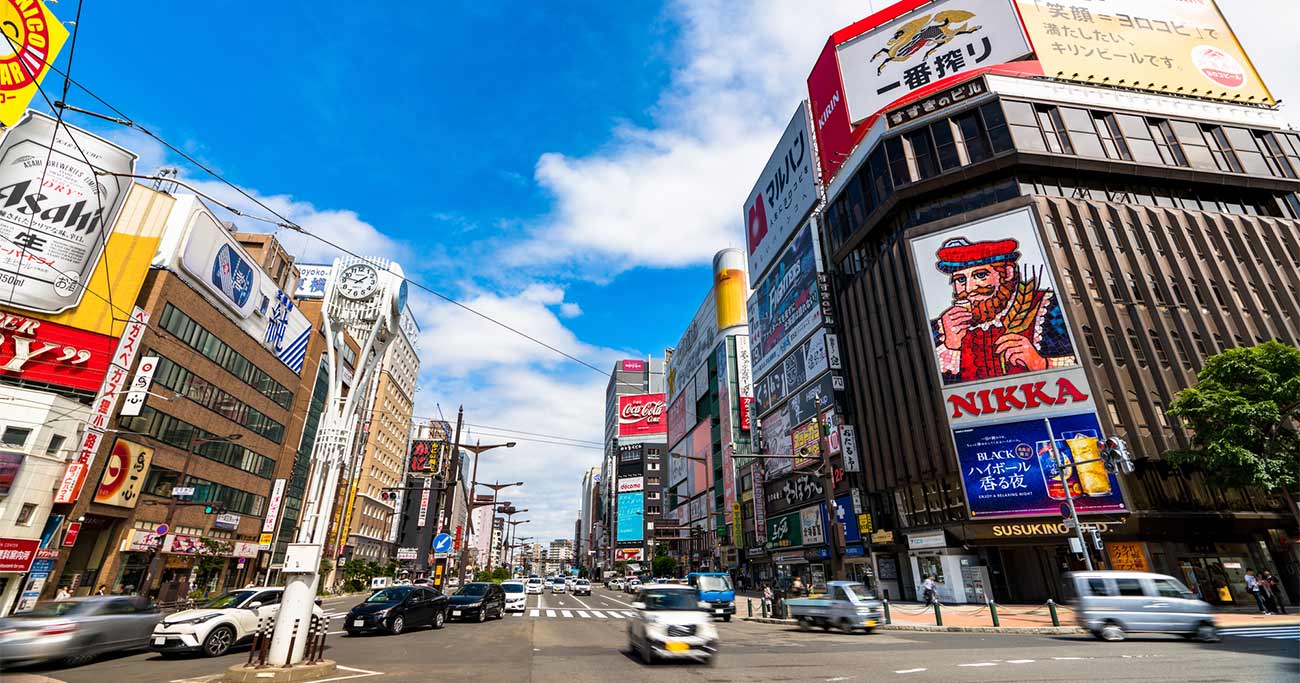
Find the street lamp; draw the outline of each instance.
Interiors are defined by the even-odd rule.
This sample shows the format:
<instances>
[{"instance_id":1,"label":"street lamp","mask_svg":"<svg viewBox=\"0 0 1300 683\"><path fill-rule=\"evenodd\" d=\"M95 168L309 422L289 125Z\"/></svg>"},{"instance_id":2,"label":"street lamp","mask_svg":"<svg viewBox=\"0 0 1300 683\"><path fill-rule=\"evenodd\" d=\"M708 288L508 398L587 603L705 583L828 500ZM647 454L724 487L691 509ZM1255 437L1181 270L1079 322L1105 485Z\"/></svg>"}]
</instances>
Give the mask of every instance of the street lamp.
<instances>
[{"instance_id":1,"label":"street lamp","mask_svg":"<svg viewBox=\"0 0 1300 683\"><path fill-rule=\"evenodd\" d=\"M225 436L211 436L191 441L186 453L181 472L177 480L177 485L183 485L187 477L193 456L199 447L209 443L226 442L234 442L240 440L243 435L238 433L233 433ZM153 549L151 558L146 573L136 590L142 594L147 590L152 590L153 582L160 572L162 557L162 545L165 539L166 535L159 539L158 545ZM178 496L171 495L163 523L170 532L175 512L179 504Z\"/></svg>"},{"instance_id":2,"label":"street lamp","mask_svg":"<svg viewBox=\"0 0 1300 683\"><path fill-rule=\"evenodd\" d=\"M475 500L477 485L477 472L479 456L484 452L497 448L513 448L517 443L513 441L497 444L482 445L478 440L473 446L459 444L459 426L460 420L458 416L457 440L453 445L451 478L447 490L453 493L460 474L460 449L464 449L473 453L474 457L470 482L467 507L470 514L477 506ZM446 507L445 520L445 526L450 527L452 507L449 503ZM467 546L471 541L473 530L473 525L471 520L470 528L465 541ZM460 581L464 583L464 562L460 562L461 567L458 571Z\"/></svg>"},{"instance_id":3,"label":"street lamp","mask_svg":"<svg viewBox=\"0 0 1300 683\"><path fill-rule=\"evenodd\" d=\"M508 524L512 522L514 515L523 513L529 511L526 509L517 509L512 504L507 503L497 507L496 512L506 515ZM507 546L511 540L511 533L506 533L506 540ZM508 567L510 558L503 555L503 560ZM510 528L513 530L513 526Z\"/></svg>"},{"instance_id":4,"label":"street lamp","mask_svg":"<svg viewBox=\"0 0 1300 683\"><path fill-rule=\"evenodd\" d=\"M514 537L516 533L516 527L520 524L528 523L532 520L510 520L506 523L512 526L507 535L508 539ZM509 552L506 558L506 567L511 570L511 574L513 575L513 564L511 561L513 558L513 553ZM509 548L514 547L511 545L506 546ZM525 512L521 510L516 512Z\"/></svg>"}]
</instances>

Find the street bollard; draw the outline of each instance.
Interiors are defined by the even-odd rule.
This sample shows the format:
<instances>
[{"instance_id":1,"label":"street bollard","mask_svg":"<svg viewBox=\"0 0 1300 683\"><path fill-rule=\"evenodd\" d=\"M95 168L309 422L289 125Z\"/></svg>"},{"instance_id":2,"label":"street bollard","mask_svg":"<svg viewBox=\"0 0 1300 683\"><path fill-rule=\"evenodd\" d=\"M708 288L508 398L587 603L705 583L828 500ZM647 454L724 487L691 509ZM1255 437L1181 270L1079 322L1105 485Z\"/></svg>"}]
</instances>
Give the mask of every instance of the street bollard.
<instances>
[{"instance_id":1,"label":"street bollard","mask_svg":"<svg viewBox=\"0 0 1300 683\"><path fill-rule=\"evenodd\" d=\"M933 604L936 623L937 626L943 626L940 603L936 600Z\"/></svg>"},{"instance_id":2,"label":"street bollard","mask_svg":"<svg viewBox=\"0 0 1300 683\"><path fill-rule=\"evenodd\" d=\"M753 618L752 599L746 601L747 607L747 613L749 618Z\"/></svg>"},{"instance_id":3,"label":"street bollard","mask_svg":"<svg viewBox=\"0 0 1300 683\"><path fill-rule=\"evenodd\" d=\"M987 604L989 608L992 620L992 625L996 628L1000 626L996 603L988 599Z\"/></svg>"},{"instance_id":4,"label":"street bollard","mask_svg":"<svg viewBox=\"0 0 1300 683\"><path fill-rule=\"evenodd\" d=\"M1058 627L1060 626L1060 622L1055 603L1052 599L1048 599L1047 603L1053 626Z\"/></svg>"},{"instance_id":5,"label":"street bollard","mask_svg":"<svg viewBox=\"0 0 1300 683\"><path fill-rule=\"evenodd\" d=\"M884 623L887 625L892 623L890 611L890 604L887 598L882 601L884 618Z\"/></svg>"}]
</instances>

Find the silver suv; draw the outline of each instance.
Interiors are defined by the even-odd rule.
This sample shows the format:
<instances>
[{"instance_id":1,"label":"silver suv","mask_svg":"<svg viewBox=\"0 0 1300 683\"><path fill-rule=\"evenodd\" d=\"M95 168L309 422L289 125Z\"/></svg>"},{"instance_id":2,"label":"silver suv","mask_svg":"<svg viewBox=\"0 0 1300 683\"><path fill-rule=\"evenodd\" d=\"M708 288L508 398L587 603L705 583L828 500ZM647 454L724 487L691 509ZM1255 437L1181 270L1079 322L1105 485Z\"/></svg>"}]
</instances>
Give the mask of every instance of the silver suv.
<instances>
[{"instance_id":1,"label":"silver suv","mask_svg":"<svg viewBox=\"0 0 1300 683\"><path fill-rule=\"evenodd\" d=\"M1218 641L1218 636L1211 606L1198 598L1179 581L1171 576L1142 572L1118 571L1071 572L1066 579L1067 587L1073 595L1079 624L1101 640L1122 641L1128 632L1153 632L1174 633L1206 642Z\"/></svg>"}]
</instances>

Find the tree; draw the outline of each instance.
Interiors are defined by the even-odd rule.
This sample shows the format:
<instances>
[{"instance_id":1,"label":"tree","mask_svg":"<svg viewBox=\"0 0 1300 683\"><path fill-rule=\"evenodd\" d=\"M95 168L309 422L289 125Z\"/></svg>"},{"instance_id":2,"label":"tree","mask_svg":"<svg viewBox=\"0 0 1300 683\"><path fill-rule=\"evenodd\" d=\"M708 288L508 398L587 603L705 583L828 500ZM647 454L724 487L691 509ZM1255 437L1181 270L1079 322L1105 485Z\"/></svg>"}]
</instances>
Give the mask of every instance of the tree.
<instances>
[{"instance_id":1,"label":"tree","mask_svg":"<svg viewBox=\"0 0 1300 683\"><path fill-rule=\"evenodd\" d=\"M1173 464L1199 466L1211 478L1225 485L1254 486L1281 494L1300 525L1300 514L1290 491L1297 486L1297 473L1300 469L1300 436L1296 433L1300 414L1300 349L1274 340L1253 347L1231 349L1207 359L1205 367L1198 373L1196 385L1180 392L1171 405L1170 414L1182 418L1193 431L1193 449L1168 452L1165 457Z\"/></svg>"},{"instance_id":2,"label":"tree","mask_svg":"<svg viewBox=\"0 0 1300 683\"><path fill-rule=\"evenodd\" d=\"M653 558L652 563L652 572L655 576L666 577L675 577L679 568L676 559L664 554L660 554Z\"/></svg>"},{"instance_id":3,"label":"tree","mask_svg":"<svg viewBox=\"0 0 1300 683\"><path fill-rule=\"evenodd\" d=\"M220 573L227 563L234 546L233 543L218 539L201 537L198 552L198 579L196 585L206 594L206 587L213 578Z\"/></svg>"}]
</instances>

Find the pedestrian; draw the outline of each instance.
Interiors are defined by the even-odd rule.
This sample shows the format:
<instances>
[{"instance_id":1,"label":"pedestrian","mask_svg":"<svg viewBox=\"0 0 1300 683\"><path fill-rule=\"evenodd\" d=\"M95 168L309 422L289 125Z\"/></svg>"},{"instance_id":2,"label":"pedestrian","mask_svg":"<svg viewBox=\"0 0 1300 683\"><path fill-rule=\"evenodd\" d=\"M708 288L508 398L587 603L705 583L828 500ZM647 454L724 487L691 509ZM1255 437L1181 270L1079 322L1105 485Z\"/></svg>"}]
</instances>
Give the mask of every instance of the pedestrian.
<instances>
[{"instance_id":1,"label":"pedestrian","mask_svg":"<svg viewBox=\"0 0 1300 683\"><path fill-rule=\"evenodd\" d=\"M107 591L107 586L102 584L98 586L98 587L95 593L96 596L102 596L106 595Z\"/></svg>"},{"instance_id":2,"label":"pedestrian","mask_svg":"<svg viewBox=\"0 0 1300 683\"><path fill-rule=\"evenodd\" d=\"M937 584L932 576L926 575L922 585L923 587L923 595L926 606L932 606L937 600Z\"/></svg>"},{"instance_id":3,"label":"pedestrian","mask_svg":"<svg viewBox=\"0 0 1300 683\"><path fill-rule=\"evenodd\" d=\"M772 613L774 595L770 585L765 584L763 587L763 595L762 599L764 607L764 616L774 614Z\"/></svg>"},{"instance_id":4,"label":"pedestrian","mask_svg":"<svg viewBox=\"0 0 1300 683\"><path fill-rule=\"evenodd\" d=\"M1263 574L1258 583L1266 587L1267 591L1267 603L1273 613L1278 614L1285 614L1285 609L1282 603L1282 596L1280 581L1268 570L1264 570Z\"/></svg>"},{"instance_id":5,"label":"pedestrian","mask_svg":"<svg viewBox=\"0 0 1300 683\"><path fill-rule=\"evenodd\" d=\"M56 594L55 599L57 601L68 600L71 596L71 594L67 588L68 587L60 586Z\"/></svg>"},{"instance_id":6,"label":"pedestrian","mask_svg":"<svg viewBox=\"0 0 1300 683\"><path fill-rule=\"evenodd\" d=\"M1247 590L1256 599L1259 610L1262 614L1270 614L1264 595L1263 588L1253 568L1247 568L1244 579Z\"/></svg>"},{"instance_id":7,"label":"pedestrian","mask_svg":"<svg viewBox=\"0 0 1300 683\"><path fill-rule=\"evenodd\" d=\"M792 595L799 597L804 597L806 594L806 590L802 581L801 577L796 575L793 580L791 591Z\"/></svg>"}]
</instances>

